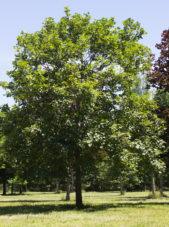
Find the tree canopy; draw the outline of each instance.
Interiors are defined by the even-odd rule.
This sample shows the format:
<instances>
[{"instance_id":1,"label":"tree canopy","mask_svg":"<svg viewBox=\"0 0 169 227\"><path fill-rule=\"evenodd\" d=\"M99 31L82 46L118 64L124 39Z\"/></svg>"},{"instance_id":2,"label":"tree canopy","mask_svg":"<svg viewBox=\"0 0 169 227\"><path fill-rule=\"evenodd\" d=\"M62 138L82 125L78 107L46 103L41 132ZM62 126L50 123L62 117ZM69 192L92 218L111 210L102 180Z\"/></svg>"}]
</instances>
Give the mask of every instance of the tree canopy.
<instances>
[{"instance_id":1,"label":"tree canopy","mask_svg":"<svg viewBox=\"0 0 169 227\"><path fill-rule=\"evenodd\" d=\"M75 171L76 181L76 204L78 208L82 207L81 181L81 173L97 155L101 151L111 155L113 150L121 156L121 160L126 157L133 148L137 148L138 152L146 152L147 147L156 146L157 138L152 138L154 145L150 141L155 125L155 118L151 115L149 110L154 108L152 103L144 96L133 95L132 89L136 86L137 78L138 74L143 74L150 68L150 50L138 41L142 38L145 32L139 23L129 18L123 22L122 28L116 26L114 18L104 18L91 21L90 14L81 15L77 13L71 15L69 9L65 7L65 16L61 18L59 22L55 22L53 18L47 18L43 24L41 30L31 34L23 32L17 39L15 60L13 62L13 69L7 73L12 81L3 85L8 91L8 96L13 96L16 102L16 104L11 113L18 119L14 127L19 134L19 138L24 141L25 148L22 146L18 149L17 144L19 140L15 138L16 133L11 134L11 140L16 146L21 155L32 154L36 153L37 157L40 157L40 162L49 167L54 166L53 162L62 163L64 167ZM142 126L147 134L140 133ZM137 122L132 123L131 117ZM144 144L145 150L140 146ZM141 125L136 123L141 120ZM155 152L160 151L156 148ZM21 151L25 150L25 154ZM155 129L154 132L159 131Z\"/></svg>"}]
</instances>

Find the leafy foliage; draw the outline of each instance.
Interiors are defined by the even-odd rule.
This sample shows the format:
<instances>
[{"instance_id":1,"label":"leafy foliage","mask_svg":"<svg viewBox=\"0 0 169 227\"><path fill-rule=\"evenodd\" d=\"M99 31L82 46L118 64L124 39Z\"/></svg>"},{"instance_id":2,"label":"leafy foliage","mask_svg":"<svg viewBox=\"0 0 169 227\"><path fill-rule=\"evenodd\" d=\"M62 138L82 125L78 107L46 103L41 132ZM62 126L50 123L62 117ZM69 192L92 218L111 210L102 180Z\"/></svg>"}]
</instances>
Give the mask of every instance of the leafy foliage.
<instances>
[{"instance_id":1,"label":"leafy foliage","mask_svg":"<svg viewBox=\"0 0 169 227\"><path fill-rule=\"evenodd\" d=\"M139 43L145 32L139 23L129 18L123 22L122 28L116 26L114 18L104 18L92 21L89 14L80 15L76 13L71 15L69 9L65 7L65 16L56 23L53 18L47 18L43 24L42 29L32 34L22 32L17 39L15 60L13 62L13 70L8 72L11 82L2 84L8 91L8 96L13 96L16 103L9 115L10 122L7 131L8 139L7 144L9 151L13 153L22 170L28 170L37 168L45 174L56 177L63 175L68 177L70 170L76 173L76 199L78 208L82 206L81 191L81 171L85 174L89 168L98 165L99 161L108 156L114 160L122 173L138 165L144 157L150 165L154 168L161 164L154 164L163 145L158 136L161 132L161 124L158 118L152 112L154 105L146 96L133 95L132 89L136 86L138 74L146 72L149 68L151 61L149 57L150 52L148 48ZM39 177L39 173L35 170L35 175Z\"/></svg>"}]
</instances>

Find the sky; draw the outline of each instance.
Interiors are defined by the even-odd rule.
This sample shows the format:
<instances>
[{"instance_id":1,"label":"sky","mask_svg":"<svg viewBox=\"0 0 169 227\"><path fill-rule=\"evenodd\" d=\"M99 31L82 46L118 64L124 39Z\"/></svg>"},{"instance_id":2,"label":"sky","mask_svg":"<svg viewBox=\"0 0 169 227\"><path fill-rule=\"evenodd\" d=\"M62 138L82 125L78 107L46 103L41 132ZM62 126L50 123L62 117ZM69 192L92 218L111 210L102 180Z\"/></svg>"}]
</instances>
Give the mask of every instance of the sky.
<instances>
[{"instance_id":1,"label":"sky","mask_svg":"<svg viewBox=\"0 0 169 227\"><path fill-rule=\"evenodd\" d=\"M158 56L158 52L155 47L155 43L160 43L162 30L169 29L169 15L168 11L169 7L169 0L98 0L4 0L6 1L0 0L0 29L1 27L0 36L0 81L10 81L10 78L6 75L6 71L12 69L12 62L14 59L15 52L13 48L16 44L16 40L21 31L32 33L40 29L45 18L52 17L57 21L64 15L64 7L68 6L72 13L83 13L90 12L92 19L96 19L104 17L111 18L109 17L114 17L119 26L122 22L122 21L130 17L136 21L140 22L142 27L147 31L147 35L142 41L143 44L147 46ZM11 106L15 102L11 99L4 96L5 92L1 87L0 89L0 105L7 103Z\"/></svg>"}]
</instances>

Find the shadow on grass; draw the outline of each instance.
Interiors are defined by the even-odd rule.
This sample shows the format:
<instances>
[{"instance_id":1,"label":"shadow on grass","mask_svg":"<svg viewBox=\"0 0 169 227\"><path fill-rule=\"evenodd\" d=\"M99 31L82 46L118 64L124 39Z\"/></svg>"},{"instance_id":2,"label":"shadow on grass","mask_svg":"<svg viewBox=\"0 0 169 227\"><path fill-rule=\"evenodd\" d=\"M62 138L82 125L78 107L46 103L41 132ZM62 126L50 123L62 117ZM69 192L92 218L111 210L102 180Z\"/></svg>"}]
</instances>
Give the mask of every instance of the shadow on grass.
<instances>
[{"instance_id":1,"label":"shadow on grass","mask_svg":"<svg viewBox=\"0 0 169 227\"><path fill-rule=\"evenodd\" d=\"M115 201L123 201L125 200L130 201L144 201L148 199L148 197L147 196L141 197L125 197L127 196L123 197L125 198L115 199ZM123 200L123 199L124 199L124 200Z\"/></svg>"},{"instance_id":2,"label":"shadow on grass","mask_svg":"<svg viewBox=\"0 0 169 227\"><path fill-rule=\"evenodd\" d=\"M29 192L31 193L27 192L22 192L21 194L18 192L19 193L15 192L12 194L10 193L5 195L1 194L0 195L0 196L5 197L9 197L7 196L12 197L10 196L14 197L12 196L19 196L17 197L22 196L26 196L39 195L37 194L44 195L54 194L58 194L60 193L50 192Z\"/></svg>"},{"instance_id":3,"label":"shadow on grass","mask_svg":"<svg viewBox=\"0 0 169 227\"><path fill-rule=\"evenodd\" d=\"M50 205L44 205L46 204L38 205L30 205L10 206L6 206L0 207L0 215L14 215L27 214L31 214L48 213L56 211L57 212L64 212L72 210L79 211L76 207L72 204L70 204L66 203L68 204ZM148 203L138 202L136 203L123 203L113 204L107 203L96 205L85 205L82 210L79 210L82 212L92 212L103 211L109 209L114 209L115 212L117 208L144 208L147 206L151 205L155 206L164 205L169 205L169 203L167 202L154 202Z\"/></svg>"},{"instance_id":4,"label":"shadow on grass","mask_svg":"<svg viewBox=\"0 0 169 227\"><path fill-rule=\"evenodd\" d=\"M24 195L26 194L15 193L13 194L7 194L5 195L1 194L0 197L16 197L14 196L19 197Z\"/></svg>"},{"instance_id":5,"label":"shadow on grass","mask_svg":"<svg viewBox=\"0 0 169 227\"><path fill-rule=\"evenodd\" d=\"M149 202L143 203L145 202L140 202L132 203L124 202L122 203L116 203L112 204L108 203L109 204L104 203L106 204L94 205L96 206L92 205L87 205L84 207L84 211L87 212L94 212L101 211L109 209L114 208L114 210L117 208L145 208L147 206L154 206L158 205L156 206L163 205L169 205L169 202Z\"/></svg>"},{"instance_id":6,"label":"shadow on grass","mask_svg":"<svg viewBox=\"0 0 169 227\"><path fill-rule=\"evenodd\" d=\"M107 192L108 193L105 192L97 192L95 193L100 193L95 195L91 194L89 195L84 195L84 197L95 197L93 198L98 197L112 197L112 195L113 193L113 196L118 197L121 195L116 192ZM104 193L104 195L100 194L103 193ZM112 194L108 194L110 193L111 193Z\"/></svg>"},{"instance_id":7,"label":"shadow on grass","mask_svg":"<svg viewBox=\"0 0 169 227\"><path fill-rule=\"evenodd\" d=\"M52 202L56 202L56 200L10 200L8 201L0 201L0 203L41 203Z\"/></svg>"},{"instance_id":8,"label":"shadow on grass","mask_svg":"<svg viewBox=\"0 0 169 227\"><path fill-rule=\"evenodd\" d=\"M146 201L147 199L151 199L146 196L138 197L125 197L127 196L122 197L119 195L115 196L117 197L116 199L114 195L113 200L114 201ZM84 197L93 197L97 198L98 197L99 200L99 197L100 196L86 196ZM104 197L108 197L112 198L112 196L105 196ZM104 196L101 196L100 197L102 197Z\"/></svg>"}]
</instances>

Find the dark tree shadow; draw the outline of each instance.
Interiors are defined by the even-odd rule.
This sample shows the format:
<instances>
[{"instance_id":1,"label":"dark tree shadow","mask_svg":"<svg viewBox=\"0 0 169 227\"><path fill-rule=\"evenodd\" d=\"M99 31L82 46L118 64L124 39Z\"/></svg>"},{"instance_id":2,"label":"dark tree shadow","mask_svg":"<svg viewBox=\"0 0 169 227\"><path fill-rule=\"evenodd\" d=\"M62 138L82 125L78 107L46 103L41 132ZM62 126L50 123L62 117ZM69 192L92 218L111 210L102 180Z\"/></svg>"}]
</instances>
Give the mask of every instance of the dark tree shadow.
<instances>
[{"instance_id":1,"label":"dark tree shadow","mask_svg":"<svg viewBox=\"0 0 169 227\"><path fill-rule=\"evenodd\" d=\"M70 210L75 209L75 205L66 204L62 205L48 205L44 204L42 205L28 205L14 206L10 206L0 207L0 215L8 215L31 214L48 213L55 211L66 211Z\"/></svg>"},{"instance_id":2,"label":"dark tree shadow","mask_svg":"<svg viewBox=\"0 0 169 227\"><path fill-rule=\"evenodd\" d=\"M112 199L112 194L114 194L113 197L120 197L120 194L117 194L117 192L111 192L111 194L107 195L103 192L104 194L104 197L111 197ZM103 197L103 195L101 194L97 194L99 195L84 195L84 197L95 197L93 198L98 197ZM101 193L102 193L102 192L98 192Z\"/></svg>"},{"instance_id":3,"label":"dark tree shadow","mask_svg":"<svg viewBox=\"0 0 169 227\"><path fill-rule=\"evenodd\" d=\"M31 191L31 193L27 192L22 192L22 194L21 194L18 192L19 193L15 192L12 194L5 194L7 195L0 194L0 198L1 196L4 197L8 196L6 197L11 196L9 197L17 196L18 197L23 196L27 195L25 196L32 196L32 193ZM33 192L34 193L36 193L33 195L38 195L38 194L42 195L45 194L43 195L54 194L58 194L60 193L50 192Z\"/></svg>"},{"instance_id":4,"label":"dark tree shadow","mask_svg":"<svg viewBox=\"0 0 169 227\"><path fill-rule=\"evenodd\" d=\"M0 207L0 215L11 215L30 214L49 213L54 211L58 212L62 212L72 210L78 210L75 205L66 203L67 204L51 205L44 204L40 205L30 205L10 206L6 206ZM85 205L81 211L84 212L94 212L101 211L113 208L115 210L114 211L118 208L124 208L122 209L129 208L143 208L150 205L158 206L161 205L167 205L168 207L169 203L167 202L152 202L146 203L142 202L139 202L135 203L117 203L119 204L113 203L115 204L106 203L98 205Z\"/></svg>"},{"instance_id":5,"label":"dark tree shadow","mask_svg":"<svg viewBox=\"0 0 169 227\"><path fill-rule=\"evenodd\" d=\"M95 212L109 209L114 208L114 209L119 208L143 208L147 206L154 205L154 206L158 205L156 206L163 205L169 205L169 202L140 202L131 203L125 202L127 203L124 202L120 203L116 203L112 204L108 203L92 206L93 205L87 205L84 207L84 211L87 212Z\"/></svg>"},{"instance_id":6,"label":"dark tree shadow","mask_svg":"<svg viewBox=\"0 0 169 227\"><path fill-rule=\"evenodd\" d=\"M52 202L56 202L56 200L11 200L9 201L0 201L0 203L41 203Z\"/></svg>"},{"instance_id":7,"label":"dark tree shadow","mask_svg":"<svg viewBox=\"0 0 169 227\"><path fill-rule=\"evenodd\" d=\"M144 201L148 199L148 197L144 196L146 197L124 197L124 199L124 200L123 200L123 198L116 199L113 201L122 201L127 200L125 201Z\"/></svg>"}]
</instances>

